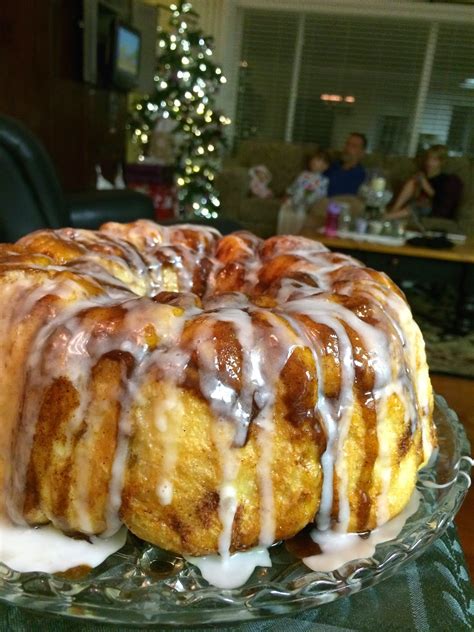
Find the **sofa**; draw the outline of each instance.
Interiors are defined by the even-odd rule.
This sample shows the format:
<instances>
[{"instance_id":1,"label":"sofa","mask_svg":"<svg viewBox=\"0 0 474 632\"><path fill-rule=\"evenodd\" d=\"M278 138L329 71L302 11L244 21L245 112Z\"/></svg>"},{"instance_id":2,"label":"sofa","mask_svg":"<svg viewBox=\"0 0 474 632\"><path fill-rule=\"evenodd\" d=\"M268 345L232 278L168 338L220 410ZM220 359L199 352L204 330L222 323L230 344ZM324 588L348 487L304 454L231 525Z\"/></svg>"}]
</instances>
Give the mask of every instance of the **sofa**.
<instances>
[{"instance_id":1,"label":"sofa","mask_svg":"<svg viewBox=\"0 0 474 632\"><path fill-rule=\"evenodd\" d=\"M267 237L276 233L279 209L287 188L298 174L304 169L307 159L318 145L265 141L247 140L240 142L234 154L225 161L222 169L216 178L216 185L221 199L220 216L239 222L247 229L263 237ZM446 171L458 175L464 183L463 199L455 221L432 218L425 220L427 228L461 232L470 235L474 235L474 160L466 157L451 157L447 160ZM417 170L414 158L403 156L393 156L367 153L363 163L367 169L381 169L387 178L390 188L396 192L407 178ZM250 167L263 164L273 173L270 187L275 194L275 198L263 199L250 196L248 171ZM319 228L324 221L327 199L310 209L302 232L309 234ZM353 207L357 213L361 207L360 201L354 200Z\"/></svg>"}]
</instances>

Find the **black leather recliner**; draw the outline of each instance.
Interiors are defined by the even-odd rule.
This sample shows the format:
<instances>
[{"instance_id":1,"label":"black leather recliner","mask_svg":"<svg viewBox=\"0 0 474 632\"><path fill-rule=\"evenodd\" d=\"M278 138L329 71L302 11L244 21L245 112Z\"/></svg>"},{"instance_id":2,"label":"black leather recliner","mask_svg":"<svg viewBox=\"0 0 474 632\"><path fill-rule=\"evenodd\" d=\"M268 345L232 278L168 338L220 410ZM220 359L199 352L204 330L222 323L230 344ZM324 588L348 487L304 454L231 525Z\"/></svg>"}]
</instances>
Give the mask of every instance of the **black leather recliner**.
<instances>
[{"instance_id":1,"label":"black leather recliner","mask_svg":"<svg viewBox=\"0 0 474 632\"><path fill-rule=\"evenodd\" d=\"M123 190L97 191L72 195L68 203L64 195L51 160L45 149L38 139L21 124L12 118L0 116L0 242L12 242L32 231L42 228L57 228L68 226L95 229L108 220L126 222L142 218L153 219L154 215L152 200L148 196L127 189Z\"/></svg>"}]
</instances>

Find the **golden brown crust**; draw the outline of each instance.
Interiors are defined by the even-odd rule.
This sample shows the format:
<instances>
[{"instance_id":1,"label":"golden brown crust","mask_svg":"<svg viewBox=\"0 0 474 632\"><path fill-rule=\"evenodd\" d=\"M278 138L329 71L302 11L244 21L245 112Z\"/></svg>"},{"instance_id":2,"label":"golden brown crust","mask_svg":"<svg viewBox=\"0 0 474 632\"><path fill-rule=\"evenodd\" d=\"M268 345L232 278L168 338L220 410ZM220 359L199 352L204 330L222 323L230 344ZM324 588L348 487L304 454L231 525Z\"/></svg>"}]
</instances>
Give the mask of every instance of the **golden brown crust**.
<instances>
[{"instance_id":1,"label":"golden brown crust","mask_svg":"<svg viewBox=\"0 0 474 632\"><path fill-rule=\"evenodd\" d=\"M154 381L142 393L147 403L136 415L121 509L123 521L134 534L167 549L192 555L201 555L218 550L222 526L218 514L222 467L219 459L221 443L232 443L232 425L224 421L216 422L205 402L192 391L183 388L174 394L175 385ZM289 538L303 528L315 515L320 494L321 476L319 461L319 450L310 421L296 426L287 420L285 414L276 415L275 439L273 444L272 475L275 503L276 539ZM260 531L260 494L257 468L261 449L258 444L258 427L253 425L245 446L238 449L239 469L234 483L237 493L238 505L232 531L231 550L247 549L258 544ZM160 481L160 466L163 460L163 450L169 438L164 442L147 408L152 408L154 399L170 398L176 398L176 406L171 420L178 451L173 481L173 501L168 505L162 505L156 491Z\"/></svg>"},{"instance_id":2,"label":"golden brown crust","mask_svg":"<svg viewBox=\"0 0 474 632\"><path fill-rule=\"evenodd\" d=\"M354 532L372 529L404 508L413 490L417 471L426 461L435 442L431 394L422 339L400 291L385 275L365 268L347 256L333 254L311 241L287 236L264 241L244 232L221 238L214 232L192 227L165 229L148 222L129 225L108 224L99 233L79 230L39 231L0 249L0 357L4 358L0 410L4 422L0 436L0 495L0 512L7 510L13 520L39 524L50 522L69 533L105 533L123 523L139 537L177 553L200 555L221 550L226 522L230 515L230 550L244 550L266 540L290 538L319 515ZM235 496L234 510L225 509Z\"/></svg>"}]
</instances>

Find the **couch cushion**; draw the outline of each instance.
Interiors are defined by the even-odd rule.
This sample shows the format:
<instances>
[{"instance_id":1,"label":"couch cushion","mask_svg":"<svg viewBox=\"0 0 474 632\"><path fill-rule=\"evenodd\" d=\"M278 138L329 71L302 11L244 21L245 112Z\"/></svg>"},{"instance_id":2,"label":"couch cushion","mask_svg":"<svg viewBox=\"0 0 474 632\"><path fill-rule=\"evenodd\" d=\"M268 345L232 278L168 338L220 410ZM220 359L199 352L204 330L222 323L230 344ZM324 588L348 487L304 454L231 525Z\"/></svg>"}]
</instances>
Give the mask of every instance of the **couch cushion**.
<instances>
[{"instance_id":1,"label":"couch cushion","mask_svg":"<svg viewBox=\"0 0 474 632\"><path fill-rule=\"evenodd\" d=\"M384 174L386 175L389 185L395 195L399 192L405 181L416 173L418 167L414 158L405 156L380 156L380 165Z\"/></svg>"},{"instance_id":2,"label":"couch cushion","mask_svg":"<svg viewBox=\"0 0 474 632\"><path fill-rule=\"evenodd\" d=\"M281 200L276 199L245 198L242 202L239 211L238 221L247 229L261 237L268 237L276 234L277 231L278 217L281 204Z\"/></svg>"},{"instance_id":3,"label":"couch cushion","mask_svg":"<svg viewBox=\"0 0 474 632\"><path fill-rule=\"evenodd\" d=\"M248 195L249 178L247 169L240 166L229 167L225 168L217 173L215 181L215 185L218 192L221 204L219 210L219 214L226 217L238 219L240 204Z\"/></svg>"},{"instance_id":4,"label":"couch cushion","mask_svg":"<svg viewBox=\"0 0 474 632\"><path fill-rule=\"evenodd\" d=\"M446 162L444 169L445 172L449 174L455 174L461 179L463 186L460 207L457 215L458 219L464 206L472 207L472 191L471 168L471 161L466 157L449 157Z\"/></svg>"},{"instance_id":5,"label":"couch cushion","mask_svg":"<svg viewBox=\"0 0 474 632\"><path fill-rule=\"evenodd\" d=\"M281 200L275 199L248 198L242 201L239 213L239 221L255 221L274 224L276 230L278 214L281 204Z\"/></svg>"},{"instance_id":6,"label":"couch cushion","mask_svg":"<svg viewBox=\"0 0 474 632\"><path fill-rule=\"evenodd\" d=\"M237 150L236 159L238 164L248 168L256 165L263 164L270 170L272 177L270 187L277 197L281 197L286 193L286 189L305 167L307 158L318 146L311 144L299 144L280 142L248 140L240 143Z\"/></svg>"},{"instance_id":7,"label":"couch cushion","mask_svg":"<svg viewBox=\"0 0 474 632\"><path fill-rule=\"evenodd\" d=\"M464 188L461 206L457 218L463 232L470 235L474 235L474 160L469 160L469 175L465 180L461 174L464 184Z\"/></svg>"}]
</instances>

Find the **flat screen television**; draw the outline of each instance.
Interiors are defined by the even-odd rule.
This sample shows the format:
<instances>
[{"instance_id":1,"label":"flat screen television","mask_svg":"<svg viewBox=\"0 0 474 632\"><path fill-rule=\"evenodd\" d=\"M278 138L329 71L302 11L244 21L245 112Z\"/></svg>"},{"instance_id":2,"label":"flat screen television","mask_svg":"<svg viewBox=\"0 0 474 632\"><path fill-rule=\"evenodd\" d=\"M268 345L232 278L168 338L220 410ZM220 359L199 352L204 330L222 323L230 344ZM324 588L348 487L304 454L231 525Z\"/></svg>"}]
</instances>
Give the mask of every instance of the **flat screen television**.
<instances>
[{"instance_id":1,"label":"flat screen television","mask_svg":"<svg viewBox=\"0 0 474 632\"><path fill-rule=\"evenodd\" d=\"M113 42L111 60L111 79L113 86L120 90L130 90L137 86L139 75L140 58L141 46L141 37L140 32L127 24L119 21L115 21L113 27Z\"/></svg>"}]
</instances>

